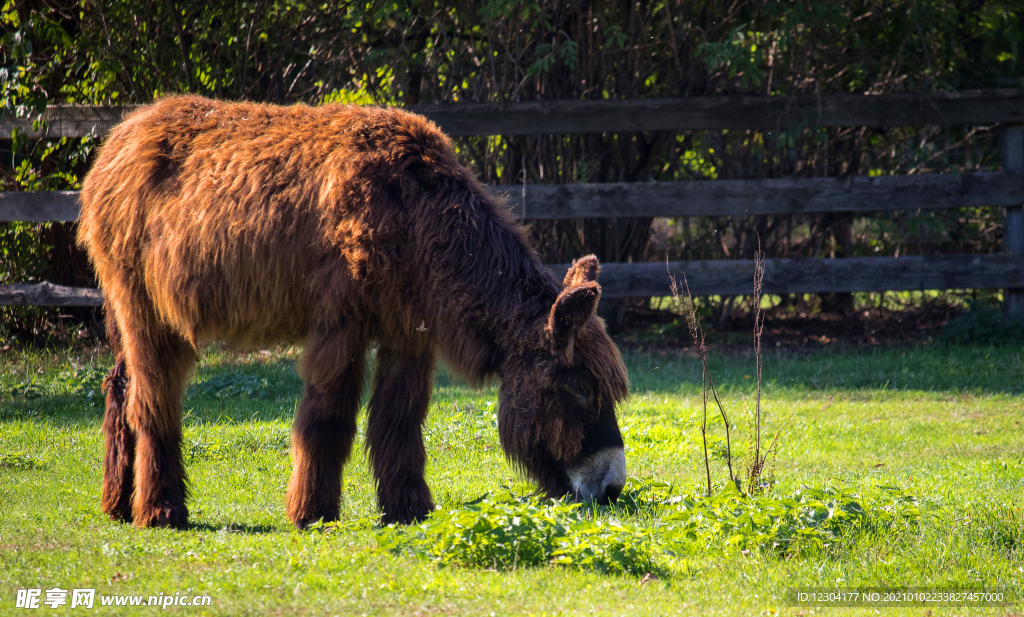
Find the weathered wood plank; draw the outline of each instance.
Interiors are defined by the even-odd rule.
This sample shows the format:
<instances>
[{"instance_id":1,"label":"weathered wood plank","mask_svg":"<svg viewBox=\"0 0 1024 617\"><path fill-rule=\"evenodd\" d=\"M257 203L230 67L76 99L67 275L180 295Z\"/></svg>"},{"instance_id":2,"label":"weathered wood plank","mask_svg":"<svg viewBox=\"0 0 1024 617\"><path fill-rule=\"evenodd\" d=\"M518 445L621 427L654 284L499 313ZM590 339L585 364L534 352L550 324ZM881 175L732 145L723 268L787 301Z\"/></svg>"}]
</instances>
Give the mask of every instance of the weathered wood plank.
<instances>
[{"instance_id":1,"label":"weathered wood plank","mask_svg":"<svg viewBox=\"0 0 1024 617\"><path fill-rule=\"evenodd\" d=\"M1024 118L1024 89L924 94L902 93L878 95L838 95L785 97L725 96L603 101L560 101L521 103L477 103L417 106L411 109L437 122L449 135L501 135L669 130L781 129L797 126L827 127L844 126L908 126L1021 122Z\"/></svg>"},{"instance_id":2,"label":"weathered wood plank","mask_svg":"<svg viewBox=\"0 0 1024 617\"><path fill-rule=\"evenodd\" d=\"M71 287L57 285L47 282L36 284L22 284L0 285L0 306L100 306L104 303L100 289Z\"/></svg>"},{"instance_id":3,"label":"weathered wood plank","mask_svg":"<svg viewBox=\"0 0 1024 617\"><path fill-rule=\"evenodd\" d=\"M79 215L78 191L54 191L52 192L0 192L0 222L23 221L76 221Z\"/></svg>"},{"instance_id":4,"label":"weathered wood plank","mask_svg":"<svg viewBox=\"0 0 1024 617\"><path fill-rule=\"evenodd\" d=\"M29 136L35 138L47 136L77 138L93 134L102 137L127 114L137 109L137 105L121 106L101 106L49 105L41 116L47 122L47 131L42 131L32 125L38 119L38 115L19 118L7 116L0 118L0 138L9 139L14 128L20 128Z\"/></svg>"},{"instance_id":5,"label":"weathered wood plank","mask_svg":"<svg viewBox=\"0 0 1024 617\"><path fill-rule=\"evenodd\" d=\"M463 103L415 106L409 109L436 121L448 134L458 136L475 135L610 132L665 130L781 129L799 126L899 126L1008 123L1024 123L1024 89L1004 89L925 94L903 93L873 95L775 96L722 96L663 99L525 102L513 103ZM49 124L48 136L80 137L93 132L102 136L135 107L51 106L42 114ZM32 128L32 118L0 118L0 138L6 138L16 126L37 137L42 134Z\"/></svg>"},{"instance_id":6,"label":"weathered wood plank","mask_svg":"<svg viewBox=\"0 0 1024 617\"><path fill-rule=\"evenodd\" d=\"M1003 169L1007 172L1024 174L1024 125L1012 125L1004 128L1000 142ZM1024 199L1017 199L1015 203L1007 204L1006 216L1004 220L1004 248L1007 253L1014 254L1024 254ZM1004 307L1008 314L1024 314L1024 289L1018 288L1005 289L1004 296Z\"/></svg>"},{"instance_id":7,"label":"weathered wood plank","mask_svg":"<svg viewBox=\"0 0 1024 617\"><path fill-rule=\"evenodd\" d=\"M776 294L938 289L1001 288L1024 285L1024 255L991 254L987 255L941 255L926 257L823 259L805 260L766 260L764 292ZM717 261L669 262L669 268L674 275L685 274L693 296L748 294L753 293L753 261ZM599 279L605 297L631 297L662 296L670 294L670 280L665 263L605 263L602 267ZM565 275L567 265L551 266L559 280Z\"/></svg>"},{"instance_id":8,"label":"weathered wood plank","mask_svg":"<svg viewBox=\"0 0 1024 617\"><path fill-rule=\"evenodd\" d=\"M763 292L776 294L938 289L1001 288L1024 286L1024 255L991 254L987 255L948 255L925 257L823 259L809 260L767 260ZM753 261L701 261L697 262L669 262L668 267L675 276L685 273L693 296L748 294L753 292ZM670 280L665 263L605 263L599 278L605 298L669 295ZM0 305L73 306L97 306L103 304L100 290L65 287L44 283L36 285L0 285ZM560 281L569 265L549 265Z\"/></svg>"},{"instance_id":9,"label":"weathered wood plank","mask_svg":"<svg viewBox=\"0 0 1024 617\"><path fill-rule=\"evenodd\" d=\"M678 216L733 216L825 212L868 213L882 211L991 206L1013 206L1024 202L1024 175L997 172L971 174L933 174L910 176L788 179L546 185L526 185L525 209L521 186L488 187L493 194L504 197L516 215L528 219ZM78 212L77 192L48 193L0 193L0 221L76 220Z\"/></svg>"},{"instance_id":10,"label":"weathered wood plank","mask_svg":"<svg viewBox=\"0 0 1024 617\"><path fill-rule=\"evenodd\" d=\"M521 186L491 187L492 193L505 197L516 215L528 219L679 216L731 216L827 212L869 212L944 208L1017 205L1024 201L1024 175L999 172L970 174L935 174L873 177L695 181L689 182L611 183L552 185L526 185L525 206Z\"/></svg>"}]
</instances>

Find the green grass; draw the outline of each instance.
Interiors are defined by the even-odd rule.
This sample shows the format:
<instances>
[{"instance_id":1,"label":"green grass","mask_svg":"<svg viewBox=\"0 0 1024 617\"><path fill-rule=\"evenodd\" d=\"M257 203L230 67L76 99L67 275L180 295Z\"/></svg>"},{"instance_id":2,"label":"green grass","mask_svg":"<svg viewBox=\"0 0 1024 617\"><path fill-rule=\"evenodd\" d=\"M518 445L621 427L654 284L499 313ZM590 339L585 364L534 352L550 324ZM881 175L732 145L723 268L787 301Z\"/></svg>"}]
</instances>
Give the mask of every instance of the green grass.
<instances>
[{"instance_id":1,"label":"green grass","mask_svg":"<svg viewBox=\"0 0 1024 617\"><path fill-rule=\"evenodd\" d=\"M924 347L769 354L766 358L766 432L780 435L774 487L760 501L700 502L704 469L699 443L699 367L694 359L672 354L626 354L634 395L619 411L632 484L618 507L566 512L524 498L534 489L504 462L496 433L496 389L472 390L442 371L437 378L426 431L429 482L441 511L427 526L400 530L377 530L372 483L361 449L346 468L341 521L318 532L293 532L284 515L290 422L301 385L294 369L296 350L243 354L211 350L204 355L185 402L185 455L192 486L190 530L139 530L107 521L99 509L102 452L100 383L110 357L67 352L7 354L0 365L0 614L25 614L14 607L17 588L95 588L98 594L209 593L213 606L169 608L190 614L652 614L809 614L809 609L784 606L785 589L796 586L1006 587L1020 595L1024 578L1024 361L1018 348ZM637 539L644 555L622 561L636 568L603 568L584 563L556 565L543 553L538 566L486 564L441 536L456 521L502 527L510 542L558 539L547 530L561 525L600 548ZM774 548L755 533L735 532L738 508L764 512L808 491L858 500L872 522L839 528L822 543L804 542ZM713 357L711 368L734 421L734 458L746 454L753 398L752 357ZM726 481L721 422L712 424L712 468L718 491ZM886 516L885 486L912 497L917 516ZM1022 612L1024 601L1000 609L932 608L933 614ZM136 614L157 608L102 608L96 612ZM530 524L507 522L526 511ZM639 582L649 567L659 580ZM876 609L842 609L853 614L874 614ZM925 608L911 608L896 613L922 615Z\"/></svg>"}]
</instances>

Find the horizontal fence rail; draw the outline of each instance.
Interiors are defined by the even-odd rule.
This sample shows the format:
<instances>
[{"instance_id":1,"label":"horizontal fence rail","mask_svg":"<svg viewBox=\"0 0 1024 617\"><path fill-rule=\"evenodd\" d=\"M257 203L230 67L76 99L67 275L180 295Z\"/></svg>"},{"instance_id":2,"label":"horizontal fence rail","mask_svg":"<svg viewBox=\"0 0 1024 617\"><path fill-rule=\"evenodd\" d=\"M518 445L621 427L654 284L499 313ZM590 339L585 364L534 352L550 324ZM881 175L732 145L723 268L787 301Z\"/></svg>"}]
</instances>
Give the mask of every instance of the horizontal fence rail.
<instances>
[{"instance_id":1,"label":"horizontal fence rail","mask_svg":"<svg viewBox=\"0 0 1024 617\"><path fill-rule=\"evenodd\" d=\"M976 124L1024 121L1024 90L988 90L927 96L915 94L797 96L792 97L723 96L664 99L597 101L563 101L520 103L483 103L416 106L412 109L436 122L448 133L455 136L582 133L669 130L785 129L794 126L828 127L849 126L898 126Z\"/></svg>"},{"instance_id":2,"label":"horizontal fence rail","mask_svg":"<svg viewBox=\"0 0 1024 617\"><path fill-rule=\"evenodd\" d=\"M868 177L501 186L487 189L504 199L516 216L527 219L552 219L677 216L734 216L832 212L854 215L885 211L974 207L1006 207L1004 254L824 259L767 259L763 292L772 294L980 288L1005 288L1008 310L1024 312L1024 117L1024 89L925 94L843 95L780 97L736 96L638 100L430 105L411 108L437 122L450 136L474 135L741 129L789 130L802 127L867 126L904 126L1003 123L1001 150L1004 172ZM26 118L0 118L0 140L19 127L31 137L103 135L135 107L54 106L44 111L45 129ZM723 260L667 263L673 275L686 274L693 296L748 294L753 292L753 262ZM670 279L665 263L605 263L600 276L604 297L614 298L668 295ZM0 221L75 221L78 217L77 191L0 194ZM42 283L0 286L0 305L101 306L101 291ZM560 279L568 265L549 266Z\"/></svg>"},{"instance_id":3,"label":"horizontal fence rail","mask_svg":"<svg viewBox=\"0 0 1024 617\"><path fill-rule=\"evenodd\" d=\"M77 220L79 214L78 191L54 191L52 192L0 192L0 222L69 222Z\"/></svg>"},{"instance_id":4,"label":"horizontal fence rail","mask_svg":"<svg viewBox=\"0 0 1024 617\"><path fill-rule=\"evenodd\" d=\"M447 134L455 136L625 132L663 130L787 129L791 127L900 126L1011 123L1024 123L1024 89L1003 89L930 94L902 93L871 95L837 95L777 97L743 95L630 100L561 101L502 103L462 103L414 106L409 109L435 121ZM17 126L31 137L50 136L79 137L94 134L102 136L137 106L106 107L98 106L51 106L41 115L48 125L46 133L33 126L33 118L0 118L0 136L6 138Z\"/></svg>"},{"instance_id":5,"label":"horizontal fence rail","mask_svg":"<svg viewBox=\"0 0 1024 617\"><path fill-rule=\"evenodd\" d=\"M913 290L1024 287L1024 255L1002 254L979 255L939 255L927 257L812 259L766 259L763 292L771 294ZM599 277L603 298L670 296L670 283L673 276L682 284L684 275L693 296L726 295L748 295L753 293L754 262L745 260L716 260L681 262L607 263L602 265ZM43 284L0 286L0 305L33 306L100 306L103 302L100 290ZM568 264L549 266L558 280L564 278Z\"/></svg>"},{"instance_id":6,"label":"horizontal fence rail","mask_svg":"<svg viewBox=\"0 0 1024 617\"><path fill-rule=\"evenodd\" d=\"M768 215L833 212L868 213L886 211L991 206L1012 206L1024 203L1024 175L999 172L985 173L833 178L794 178L751 180L720 180L680 182L609 183L545 185L526 185L525 198L522 189L511 186L491 187L492 192L505 197L517 216L527 219L551 219L633 217L722 216Z\"/></svg>"},{"instance_id":7,"label":"horizontal fence rail","mask_svg":"<svg viewBox=\"0 0 1024 617\"><path fill-rule=\"evenodd\" d=\"M98 289L91 288L71 287L44 282L36 284L22 284L0 285L0 306L101 306L103 302L102 292Z\"/></svg>"},{"instance_id":8,"label":"horizontal fence rail","mask_svg":"<svg viewBox=\"0 0 1024 617\"><path fill-rule=\"evenodd\" d=\"M792 178L757 180L723 180L680 182L614 183L507 186L491 186L489 190L506 201L516 216L527 219L564 219L581 218L768 215L820 212L870 213L884 211L993 206L1013 206L1024 203L1024 175L1001 172L834 178ZM55 192L0 192L0 221L75 221L78 216L77 191Z\"/></svg>"},{"instance_id":9,"label":"horizontal fence rail","mask_svg":"<svg viewBox=\"0 0 1024 617\"><path fill-rule=\"evenodd\" d=\"M848 292L1019 287L1024 286L1024 255L986 254L982 255L950 255L891 257L866 257L827 259L766 259L763 292L770 294ZM602 264L599 280L603 296L614 298L624 297L665 296L670 294L670 271L682 285L684 273L693 296L726 295L748 295L753 293L754 263L747 260L713 260L667 263L646 262L629 264L617 263ZM567 266L551 267L557 275L564 276Z\"/></svg>"}]
</instances>

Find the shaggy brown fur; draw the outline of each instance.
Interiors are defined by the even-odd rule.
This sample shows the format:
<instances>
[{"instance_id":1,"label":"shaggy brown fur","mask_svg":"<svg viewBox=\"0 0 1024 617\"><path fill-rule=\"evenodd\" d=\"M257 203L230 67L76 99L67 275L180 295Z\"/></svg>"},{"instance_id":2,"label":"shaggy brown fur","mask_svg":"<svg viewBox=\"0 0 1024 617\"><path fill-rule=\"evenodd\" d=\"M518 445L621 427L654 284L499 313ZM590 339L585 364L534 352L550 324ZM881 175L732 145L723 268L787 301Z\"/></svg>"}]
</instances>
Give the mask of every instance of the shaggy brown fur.
<instances>
[{"instance_id":1,"label":"shaggy brown fur","mask_svg":"<svg viewBox=\"0 0 1024 617\"><path fill-rule=\"evenodd\" d=\"M110 134L83 186L79 241L89 252L104 293L118 361L108 379L103 509L112 517L142 526L186 524L186 477L181 452L181 394L202 345L215 339L250 347L304 340L301 373L307 385L294 422L287 514L298 527L338 516L342 467L353 445L367 346L378 344L366 439L384 521L408 522L424 517L434 506L423 475L426 458L421 434L437 354L475 385L494 375L502 379L499 433L507 455L554 496L570 490L565 469L604 447L622 445L613 409L628 393L625 367L594 311L599 293L596 258L580 260L559 287L524 240L522 231L458 161L446 137L424 118L397 110L349 106L287 107L215 101L188 96L165 98L132 114Z\"/></svg>"},{"instance_id":2,"label":"shaggy brown fur","mask_svg":"<svg viewBox=\"0 0 1024 617\"><path fill-rule=\"evenodd\" d=\"M107 313L108 338L117 355L114 367L103 382L103 389L106 394L106 412L104 422L105 444L106 455L104 463L104 475L105 479L102 498L102 507L114 520L131 521L131 501L134 483L135 435L128 423L125 412L125 393L127 385L127 379L124 359L120 352L120 338L111 313Z\"/></svg>"}]
</instances>

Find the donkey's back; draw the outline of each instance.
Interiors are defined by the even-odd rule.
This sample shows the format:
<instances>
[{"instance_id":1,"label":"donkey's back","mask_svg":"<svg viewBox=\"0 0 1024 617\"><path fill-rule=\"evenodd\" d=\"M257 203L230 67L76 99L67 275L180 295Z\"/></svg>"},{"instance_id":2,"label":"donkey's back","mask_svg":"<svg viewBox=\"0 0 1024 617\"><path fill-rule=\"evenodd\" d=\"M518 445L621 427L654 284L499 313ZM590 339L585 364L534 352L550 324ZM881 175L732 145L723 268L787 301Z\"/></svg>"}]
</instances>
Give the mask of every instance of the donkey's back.
<instances>
[{"instance_id":1,"label":"donkey's back","mask_svg":"<svg viewBox=\"0 0 1024 617\"><path fill-rule=\"evenodd\" d=\"M91 256L108 304L126 309L146 303L154 318L199 348L204 341L218 339L249 347L304 338L313 313L353 310L345 305L358 301L378 223L389 216L387 200L373 199L385 149L372 150L367 141L394 141L394 134L420 133L436 140L436 129L412 115L396 111L351 106L281 107L243 103L225 103L194 97L172 97L134 113L112 132L83 186L79 239Z\"/></svg>"}]
</instances>

